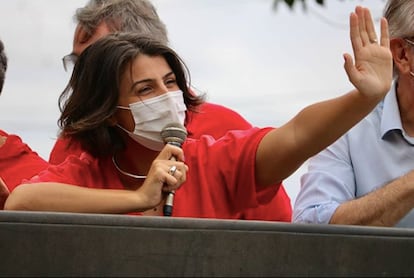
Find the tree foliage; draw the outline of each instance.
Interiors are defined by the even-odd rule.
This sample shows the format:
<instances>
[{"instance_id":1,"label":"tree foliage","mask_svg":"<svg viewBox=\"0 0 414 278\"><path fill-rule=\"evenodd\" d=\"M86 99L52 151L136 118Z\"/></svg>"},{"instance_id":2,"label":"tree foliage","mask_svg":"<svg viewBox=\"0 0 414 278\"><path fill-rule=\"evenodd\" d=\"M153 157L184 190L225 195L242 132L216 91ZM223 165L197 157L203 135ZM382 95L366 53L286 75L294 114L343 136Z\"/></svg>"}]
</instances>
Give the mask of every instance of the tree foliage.
<instances>
[{"instance_id":1,"label":"tree foliage","mask_svg":"<svg viewBox=\"0 0 414 278\"><path fill-rule=\"evenodd\" d=\"M273 4L273 8L276 9L280 2L284 2L289 8L293 9L296 3L301 3L304 10L307 10L307 0L274 0ZM325 1L326 0L308 0L310 1L314 1L318 4L322 6L324 5Z\"/></svg>"}]
</instances>

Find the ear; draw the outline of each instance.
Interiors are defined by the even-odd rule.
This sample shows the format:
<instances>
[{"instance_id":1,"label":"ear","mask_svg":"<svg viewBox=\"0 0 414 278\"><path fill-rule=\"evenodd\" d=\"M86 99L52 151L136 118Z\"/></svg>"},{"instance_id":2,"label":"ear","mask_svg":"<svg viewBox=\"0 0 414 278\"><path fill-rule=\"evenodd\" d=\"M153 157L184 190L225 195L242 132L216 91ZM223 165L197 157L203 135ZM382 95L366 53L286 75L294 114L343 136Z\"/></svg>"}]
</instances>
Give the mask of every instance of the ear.
<instances>
[{"instance_id":1,"label":"ear","mask_svg":"<svg viewBox=\"0 0 414 278\"><path fill-rule=\"evenodd\" d=\"M74 44L83 44L87 42L91 37L91 34L90 34L86 31L84 27L79 24L78 24L75 31L74 38Z\"/></svg>"},{"instance_id":2,"label":"ear","mask_svg":"<svg viewBox=\"0 0 414 278\"><path fill-rule=\"evenodd\" d=\"M73 53L80 55L87 47L95 42L99 39L111 33L113 33L112 32L108 24L104 21L103 21L98 24L94 30L89 30L85 29L82 25L78 24L75 31L75 34L73 42Z\"/></svg>"},{"instance_id":3,"label":"ear","mask_svg":"<svg viewBox=\"0 0 414 278\"><path fill-rule=\"evenodd\" d=\"M410 63L412 59L414 59L413 55L412 55L407 47L406 42L401 38L395 38L390 40L390 47L393 57L394 64L400 74L408 73L410 70Z\"/></svg>"}]
</instances>

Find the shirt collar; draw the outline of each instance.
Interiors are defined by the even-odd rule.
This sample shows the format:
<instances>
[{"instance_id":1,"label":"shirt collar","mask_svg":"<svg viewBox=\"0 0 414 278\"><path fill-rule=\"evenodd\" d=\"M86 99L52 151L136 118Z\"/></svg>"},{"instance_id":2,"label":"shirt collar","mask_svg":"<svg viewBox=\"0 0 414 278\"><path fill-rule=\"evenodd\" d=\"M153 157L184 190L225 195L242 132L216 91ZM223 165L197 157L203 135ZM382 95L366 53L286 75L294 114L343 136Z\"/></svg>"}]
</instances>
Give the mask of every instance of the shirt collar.
<instances>
[{"instance_id":1,"label":"shirt collar","mask_svg":"<svg viewBox=\"0 0 414 278\"><path fill-rule=\"evenodd\" d=\"M390 133L397 131L402 134L404 138L409 144L414 145L414 138L407 135L402 126L396 90L397 83L394 79L391 89L384 99L381 105L383 106L382 114L381 119L381 138L384 139Z\"/></svg>"}]
</instances>

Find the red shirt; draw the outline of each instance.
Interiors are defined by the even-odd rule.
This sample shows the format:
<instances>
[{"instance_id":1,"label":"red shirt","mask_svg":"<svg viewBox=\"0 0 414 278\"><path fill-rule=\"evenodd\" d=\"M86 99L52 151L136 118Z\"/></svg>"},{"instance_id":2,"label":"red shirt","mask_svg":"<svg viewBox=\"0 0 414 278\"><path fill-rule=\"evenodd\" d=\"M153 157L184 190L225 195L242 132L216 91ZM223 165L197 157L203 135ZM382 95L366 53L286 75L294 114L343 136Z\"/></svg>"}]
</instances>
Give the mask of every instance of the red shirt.
<instances>
[{"instance_id":1,"label":"red shirt","mask_svg":"<svg viewBox=\"0 0 414 278\"><path fill-rule=\"evenodd\" d=\"M242 212L247 209L269 202L277 191L279 186L260 187L255 184L255 160L257 146L264 135L272 129L254 129L228 132L225 136L217 140L210 136L203 136L198 140L188 138L182 147L186 157L186 162L191 170L188 173L186 182L176 191L172 216L181 217L214 218L225 219L239 219ZM70 156L62 164L50 167L28 182L59 182L94 188L103 188L120 189L124 188L119 178L118 173L112 162L112 157L107 157L99 160L84 152L79 156Z\"/></svg>"},{"instance_id":2,"label":"red shirt","mask_svg":"<svg viewBox=\"0 0 414 278\"><path fill-rule=\"evenodd\" d=\"M22 142L21 138L15 135L10 135L0 129L0 136L7 137L4 145L0 146L0 176L4 181L10 192L25 179L29 179L40 172L46 169L49 165L45 160L40 157L37 153L32 151L28 145Z\"/></svg>"},{"instance_id":3,"label":"red shirt","mask_svg":"<svg viewBox=\"0 0 414 278\"><path fill-rule=\"evenodd\" d=\"M230 130L244 130L252 128L251 124L234 111L230 109L220 105L209 103L204 103L199 107L199 111L195 113L190 111L187 112L187 122L186 126L189 138L199 138L203 135L209 134L214 138L220 138ZM282 221L291 222L292 209L290 199L282 184L279 190L270 203L247 210L239 215L240 219ZM69 138L59 138L56 142L50 154L49 162L53 164L58 164L64 161L70 155L75 155L79 156L83 151L79 143Z\"/></svg>"}]
</instances>

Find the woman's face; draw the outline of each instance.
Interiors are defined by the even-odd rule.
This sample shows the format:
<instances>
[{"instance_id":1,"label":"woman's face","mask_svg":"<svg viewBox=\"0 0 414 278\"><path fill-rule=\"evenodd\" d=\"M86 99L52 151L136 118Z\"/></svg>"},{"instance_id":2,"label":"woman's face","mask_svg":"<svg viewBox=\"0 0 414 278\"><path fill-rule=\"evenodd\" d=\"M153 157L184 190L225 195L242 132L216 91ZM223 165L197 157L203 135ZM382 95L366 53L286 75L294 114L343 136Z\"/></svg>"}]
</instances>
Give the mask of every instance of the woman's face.
<instances>
[{"instance_id":1,"label":"woman's face","mask_svg":"<svg viewBox=\"0 0 414 278\"><path fill-rule=\"evenodd\" d=\"M143 54L139 54L132 63L131 67L128 66L121 79L118 105L128 107L129 104L159 96L168 92L179 90L175 75L163 56L148 56ZM131 113L127 110L121 110L119 108L116 116L119 124L129 130L133 130L135 124Z\"/></svg>"}]
</instances>

